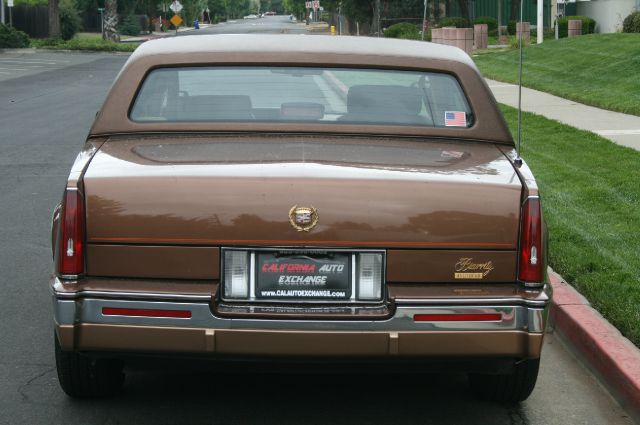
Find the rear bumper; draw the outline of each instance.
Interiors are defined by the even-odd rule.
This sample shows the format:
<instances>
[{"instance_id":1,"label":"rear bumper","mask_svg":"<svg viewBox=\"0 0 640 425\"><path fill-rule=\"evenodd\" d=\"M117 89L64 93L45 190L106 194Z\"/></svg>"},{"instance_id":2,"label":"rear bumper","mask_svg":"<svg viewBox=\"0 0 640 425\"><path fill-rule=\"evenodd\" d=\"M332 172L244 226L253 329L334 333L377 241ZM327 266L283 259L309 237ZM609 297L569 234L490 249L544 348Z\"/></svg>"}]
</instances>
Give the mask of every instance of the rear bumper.
<instances>
[{"instance_id":1,"label":"rear bumper","mask_svg":"<svg viewBox=\"0 0 640 425\"><path fill-rule=\"evenodd\" d=\"M264 330L221 330L197 328L95 324L79 324L75 325L56 325L63 350L154 353L225 354L248 356L334 356L338 357L351 356L455 356L527 358L539 358L544 334L521 331L429 331L383 332Z\"/></svg>"},{"instance_id":2,"label":"rear bumper","mask_svg":"<svg viewBox=\"0 0 640 425\"><path fill-rule=\"evenodd\" d=\"M539 358L545 327L549 297L540 297L535 301L521 301L504 299L480 300L436 300L396 300L391 316L381 320L357 319L321 320L252 318L248 317L222 317L215 314L211 307L211 299L207 300L202 297L177 296L170 300L138 295L133 299L125 294L80 292L69 293L55 290L62 283L52 282L54 315L57 334L63 350L135 353L259 356L414 357L478 357ZM143 317L103 314L106 309L180 310L190 312L189 318ZM502 319L489 321L415 321L414 316L423 314L445 315L452 314L499 314Z\"/></svg>"}]
</instances>

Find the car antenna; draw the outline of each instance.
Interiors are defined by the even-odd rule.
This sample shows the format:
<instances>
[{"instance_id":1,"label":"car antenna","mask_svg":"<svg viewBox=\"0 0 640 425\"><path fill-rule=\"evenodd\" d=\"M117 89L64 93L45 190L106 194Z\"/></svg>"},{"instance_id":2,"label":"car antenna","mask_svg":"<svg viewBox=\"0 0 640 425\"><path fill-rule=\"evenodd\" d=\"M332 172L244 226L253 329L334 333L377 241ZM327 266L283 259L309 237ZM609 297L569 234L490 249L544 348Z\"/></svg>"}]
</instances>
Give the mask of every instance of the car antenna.
<instances>
[{"instance_id":1,"label":"car antenna","mask_svg":"<svg viewBox=\"0 0 640 425\"><path fill-rule=\"evenodd\" d=\"M517 123L517 139L516 158L514 162L517 167L521 167L523 163L522 159L520 155L521 151L521 114L522 84L522 76L523 54L523 0L520 0L520 27L518 44L519 48L519 65L518 100Z\"/></svg>"}]
</instances>

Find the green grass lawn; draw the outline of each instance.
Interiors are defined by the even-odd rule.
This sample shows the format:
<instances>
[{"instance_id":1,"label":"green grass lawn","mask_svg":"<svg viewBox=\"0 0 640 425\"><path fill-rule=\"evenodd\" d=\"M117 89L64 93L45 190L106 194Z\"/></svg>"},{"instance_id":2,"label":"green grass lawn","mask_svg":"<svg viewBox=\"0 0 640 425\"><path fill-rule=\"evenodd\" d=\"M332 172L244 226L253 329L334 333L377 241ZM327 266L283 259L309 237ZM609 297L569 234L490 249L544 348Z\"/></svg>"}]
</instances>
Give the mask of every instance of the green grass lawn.
<instances>
[{"instance_id":1,"label":"green grass lawn","mask_svg":"<svg viewBox=\"0 0 640 425\"><path fill-rule=\"evenodd\" d=\"M543 208L550 234L550 265L587 297L592 304L627 337L640 347L640 152L614 144L594 134L567 126L534 114L523 113L523 144L522 155L536 175L542 194ZM515 133L517 114L514 108L501 106L511 127Z\"/></svg>"},{"instance_id":2,"label":"green grass lawn","mask_svg":"<svg viewBox=\"0 0 640 425\"><path fill-rule=\"evenodd\" d=\"M597 34L557 40L550 39L539 45L528 45L524 50L523 85L598 107L631 114L640 115L640 34ZM479 68L486 77L502 81L517 83L518 53L516 49L484 52L474 58Z\"/></svg>"}]
</instances>

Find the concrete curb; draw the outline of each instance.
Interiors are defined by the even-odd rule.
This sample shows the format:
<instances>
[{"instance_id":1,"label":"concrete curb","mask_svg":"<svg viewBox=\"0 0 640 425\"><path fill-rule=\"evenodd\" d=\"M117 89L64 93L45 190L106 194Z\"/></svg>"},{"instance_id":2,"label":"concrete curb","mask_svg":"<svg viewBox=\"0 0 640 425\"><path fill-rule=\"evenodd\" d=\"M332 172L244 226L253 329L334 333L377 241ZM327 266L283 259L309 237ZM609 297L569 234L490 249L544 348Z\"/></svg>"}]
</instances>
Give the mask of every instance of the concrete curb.
<instances>
[{"instance_id":1,"label":"concrete curb","mask_svg":"<svg viewBox=\"0 0 640 425\"><path fill-rule=\"evenodd\" d=\"M550 270L550 280L554 291L552 304L550 312L550 321L551 325L596 375L634 420L640 424L640 350L626 338L612 325L590 306L589 302L556 273Z\"/></svg>"}]
</instances>

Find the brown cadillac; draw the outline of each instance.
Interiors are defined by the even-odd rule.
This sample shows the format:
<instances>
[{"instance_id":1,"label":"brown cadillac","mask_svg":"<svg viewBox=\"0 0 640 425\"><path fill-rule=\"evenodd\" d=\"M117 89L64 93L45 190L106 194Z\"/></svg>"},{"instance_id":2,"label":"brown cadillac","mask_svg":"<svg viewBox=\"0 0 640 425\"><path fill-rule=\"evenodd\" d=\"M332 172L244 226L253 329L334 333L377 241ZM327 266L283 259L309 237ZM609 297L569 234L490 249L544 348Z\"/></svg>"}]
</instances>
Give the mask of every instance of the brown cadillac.
<instances>
[{"instance_id":1,"label":"brown cadillac","mask_svg":"<svg viewBox=\"0 0 640 425\"><path fill-rule=\"evenodd\" d=\"M230 361L296 361L445 367L468 372L472 390L488 399L517 402L528 397L536 382L550 294L546 269L546 239L538 188L529 168L518 158L511 135L489 89L470 58L459 49L427 43L384 39L317 36L217 36L182 37L145 43L130 57L114 84L69 175L62 201L54 213L52 234L56 269L50 283L53 296L56 358L60 384L67 394L78 397L114 394L123 384L123 362L139 355L176 359L194 357Z\"/></svg>"}]
</instances>

